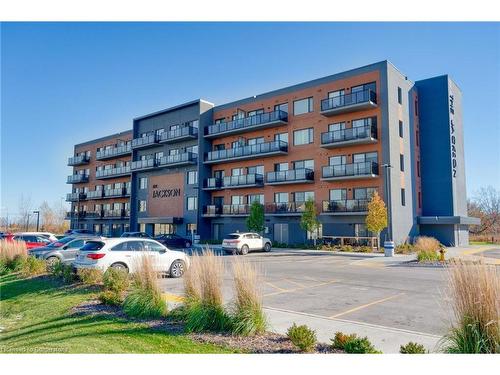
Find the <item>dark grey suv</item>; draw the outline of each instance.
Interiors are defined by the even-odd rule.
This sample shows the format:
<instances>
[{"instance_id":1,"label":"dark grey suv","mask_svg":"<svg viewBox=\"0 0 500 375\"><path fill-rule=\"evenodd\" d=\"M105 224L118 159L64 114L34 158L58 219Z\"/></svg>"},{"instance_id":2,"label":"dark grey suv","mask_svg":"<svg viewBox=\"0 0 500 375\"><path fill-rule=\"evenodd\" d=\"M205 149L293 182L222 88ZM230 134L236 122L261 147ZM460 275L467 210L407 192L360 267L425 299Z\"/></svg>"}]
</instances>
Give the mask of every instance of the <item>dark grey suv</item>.
<instances>
[{"instance_id":1,"label":"dark grey suv","mask_svg":"<svg viewBox=\"0 0 500 375\"><path fill-rule=\"evenodd\" d=\"M101 239L101 237L95 236L86 236L80 235L73 238L67 242L63 246L57 247L51 247L35 248L29 251L29 254L37 258L46 260L49 265L53 265L57 262L61 262L67 264L69 264L75 260L78 251L87 241L92 240Z\"/></svg>"}]
</instances>

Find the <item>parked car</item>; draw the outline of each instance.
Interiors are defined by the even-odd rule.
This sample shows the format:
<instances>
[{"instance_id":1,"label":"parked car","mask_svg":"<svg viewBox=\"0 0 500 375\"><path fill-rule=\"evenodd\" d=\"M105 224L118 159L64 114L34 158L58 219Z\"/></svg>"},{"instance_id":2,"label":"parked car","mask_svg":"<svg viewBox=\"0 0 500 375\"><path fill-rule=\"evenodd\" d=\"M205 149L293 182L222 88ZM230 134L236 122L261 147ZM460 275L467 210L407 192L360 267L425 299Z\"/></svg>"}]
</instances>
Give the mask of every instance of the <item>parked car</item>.
<instances>
[{"instance_id":1,"label":"parked car","mask_svg":"<svg viewBox=\"0 0 500 375\"><path fill-rule=\"evenodd\" d=\"M148 233L142 232L123 232L121 236L119 237L124 238L132 237L135 238L152 238Z\"/></svg>"},{"instance_id":2,"label":"parked car","mask_svg":"<svg viewBox=\"0 0 500 375\"><path fill-rule=\"evenodd\" d=\"M36 257L37 258L46 260L47 264L52 265L58 262L61 262L67 264L73 262L75 259L79 249L84 246L85 243L90 240L98 240L102 238L96 237L75 236L77 237L66 237L59 242L55 242L47 246L33 249L28 251L28 254ZM52 246L52 245L57 243L57 245Z\"/></svg>"},{"instance_id":3,"label":"parked car","mask_svg":"<svg viewBox=\"0 0 500 375\"><path fill-rule=\"evenodd\" d=\"M53 233L47 232L19 232L21 233L16 233L16 235L35 235L42 236L48 239L52 242L57 241L58 239Z\"/></svg>"},{"instance_id":4,"label":"parked car","mask_svg":"<svg viewBox=\"0 0 500 375\"><path fill-rule=\"evenodd\" d=\"M248 232L246 233L234 233L228 234L222 243L222 247L223 251L227 253L238 254L246 255L248 252L258 250L263 250L266 252L270 252L272 247L272 243L270 239L263 237L257 233Z\"/></svg>"},{"instance_id":5,"label":"parked car","mask_svg":"<svg viewBox=\"0 0 500 375\"><path fill-rule=\"evenodd\" d=\"M72 235L95 235L95 234L92 230L84 229L70 229L65 232L66 237L67 236Z\"/></svg>"},{"instance_id":6,"label":"parked car","mask_svg":"<svg viewBox=\"0 0 500 375\"><path fill-rule=\"evenodd\" d=\"M7 240L11 240L18 241L24 241L28 250L31 249L39 247L45 246L51 243L51 241L45 237L41 236L42 235L22 234L17 234L17 233L10 237L7 237Z\"/></svg>"},{"instance_id":7,"label":"parked car","mask_svg":"<svg viewBox=\"0 0 500 375\"><path fill-rule=\"evenodd\" d=\"M168 247L175 248L190 248L192 244L192 241L190 240L175 234L164 234L162 235L156 236L154 239L159 242Z\"/></svg>"},{"instance_id":8,"label":"parked car","mask_svg":"<svg viewBox=\"0 0 500 375\"><path fill-rule=\"evenodd\" d=\"M112 238L114 239L91 240L86 243L79 251L73 265L76 270L84 268L95 268L100 269L104 272L110 267L124 270L130 273L134 273L137 269L141 256L145 255L152 256L158 272L167 274L171 277L176 278L181 277L186 269L189 265L189 258L185 253L178 251L171 250L155 240L149 239L127 238Z\"/></svg>"}]
</instances>

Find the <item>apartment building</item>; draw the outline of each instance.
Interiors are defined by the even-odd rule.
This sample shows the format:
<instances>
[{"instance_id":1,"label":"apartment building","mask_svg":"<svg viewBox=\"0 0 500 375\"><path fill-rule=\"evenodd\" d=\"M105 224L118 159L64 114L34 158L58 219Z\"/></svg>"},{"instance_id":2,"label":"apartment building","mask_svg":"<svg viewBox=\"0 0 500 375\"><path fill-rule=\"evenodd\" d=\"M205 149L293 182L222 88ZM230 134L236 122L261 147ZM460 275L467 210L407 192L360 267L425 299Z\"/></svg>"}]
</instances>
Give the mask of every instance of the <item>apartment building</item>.
<instances>
[{"instance_id":1,"label":"apartment building","mask_svg":"<svg viewBox=\"0 0 500 375\"><path fill-rule=\"evenodd\" d=\"M308 199L314 199L321 224L317 236L369 237L365 222L368 201L375 190L388 205L391 226L381 235L392 237L397 244L420 234L433 235L446 244L467 244L468 226L478 221L467 217L461 102L461 92L448 75L412 82L388 61L377 63L217 106L200 99L138 118L133 121L131 149L131 172L130 228L155 234L175 232L182 235L198 234L202 238L220 239L230 232L244 231L251 203L257 201L264 206L266 235L279 243L300 243L314 235L300 229L300 218Z\"/></svg>"},{"instance_id":2,"label":"apartment building","mask_svg":"<svg viewBox=\"0 0 500 375\"><path fill-rule=\"evenodd\" d=\"M130 215L131 175L130 171L132 131L127 131L75 145L74 150L74 155L68 159L68 166L74 167L72 173L67 179L67 183L72 185L72 192L67 194L66 201L71 202L71 209L67 216L71 221L71 228L88 229L106 236L118 236L124 231L129 231Z\"/></svg>"}]
</instances>

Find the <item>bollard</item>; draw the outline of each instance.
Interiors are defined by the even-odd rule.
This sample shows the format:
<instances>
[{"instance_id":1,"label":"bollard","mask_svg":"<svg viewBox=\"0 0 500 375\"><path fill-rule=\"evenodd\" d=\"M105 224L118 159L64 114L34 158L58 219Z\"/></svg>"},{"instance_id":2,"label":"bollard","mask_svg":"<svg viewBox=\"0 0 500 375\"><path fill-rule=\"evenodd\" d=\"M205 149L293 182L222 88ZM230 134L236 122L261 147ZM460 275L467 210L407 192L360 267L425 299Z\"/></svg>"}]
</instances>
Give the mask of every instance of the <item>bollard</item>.
<instances>
[{"instance_id":1,"label":"bollard","mask_svg":"<svg viewBox=\"0 0 500 375\"><path fill-rule=\"evenodd\" d=\"M394 255L394 242L392 241L385 241L384 244L384 253L385 257L393 257Z\"/></svg>"},{"instance_id":2,"label":"bollard","mask_svg":"<svg viewBox=\"0 0 500 375\"><path fill-rule=\"evenodd\" d=\"M446 252L444 248L440 248L439 252L440 254L440 262L445 262L445 252Z\"/></svg>"}]
</instances>

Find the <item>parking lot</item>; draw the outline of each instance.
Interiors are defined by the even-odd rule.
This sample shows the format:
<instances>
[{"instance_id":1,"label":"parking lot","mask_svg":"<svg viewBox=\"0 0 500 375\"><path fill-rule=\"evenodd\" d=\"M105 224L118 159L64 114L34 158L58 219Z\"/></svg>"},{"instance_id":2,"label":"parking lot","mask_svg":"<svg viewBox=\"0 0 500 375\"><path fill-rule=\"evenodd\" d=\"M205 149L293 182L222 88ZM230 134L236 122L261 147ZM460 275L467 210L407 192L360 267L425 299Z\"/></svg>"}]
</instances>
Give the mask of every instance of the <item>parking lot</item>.
<instances>
[{"instance_id":1,"label":"parking lot","mask_svg":"<svg viewBox=\"0 0 500 375\"><path fill-rule=\"evenodd\" d=\"M384 262L376 262L377 258L362 256L325 253L304 252L273 249L272 253L252 253L246 256L248 260L256 264L262 275L262 290L265 308L300 314L308 314L321 318L346 321L412 331L426 334L441 335L445 333L451 314L446 303L445 270L439 268L390 265ZM174 299L183 293L183 279L162 279L163 290ZM224 281L224 301L230 301L232 292L230 265L233 256L223 256L227 266Z\"/></svg>"}]
</instances>

